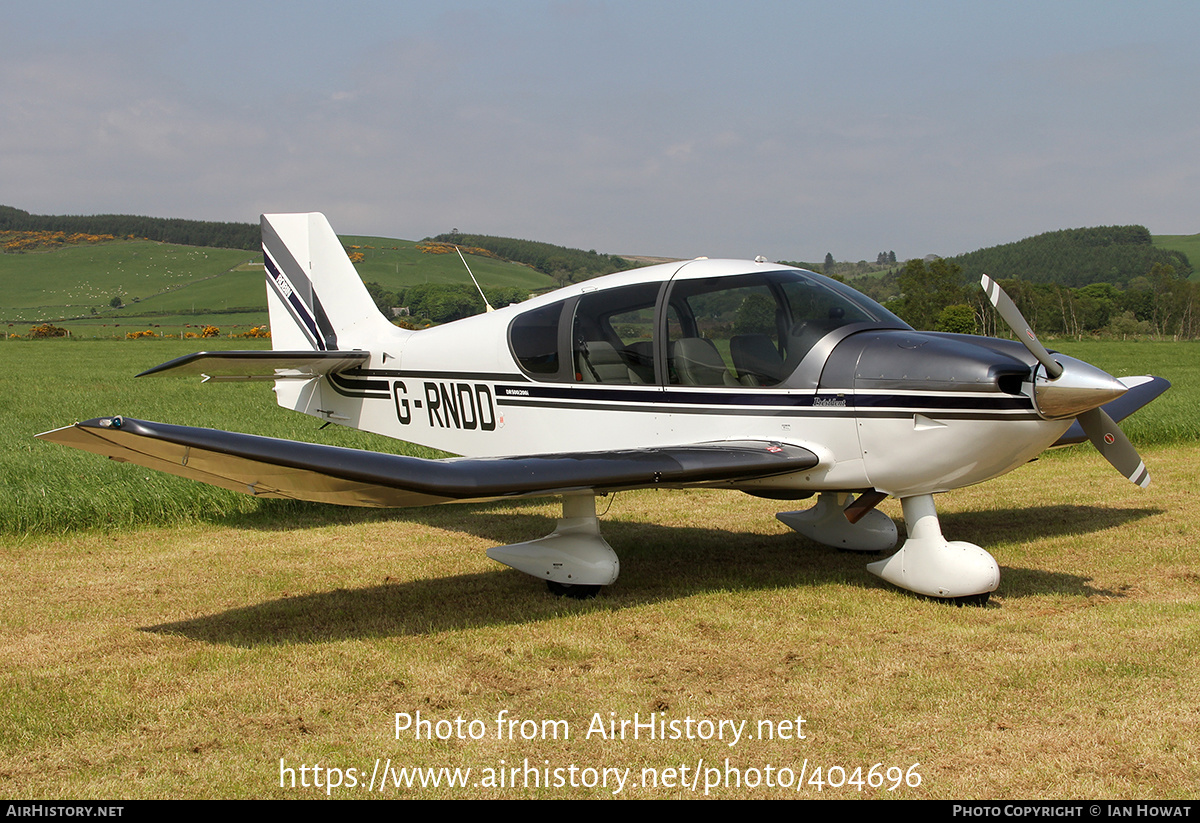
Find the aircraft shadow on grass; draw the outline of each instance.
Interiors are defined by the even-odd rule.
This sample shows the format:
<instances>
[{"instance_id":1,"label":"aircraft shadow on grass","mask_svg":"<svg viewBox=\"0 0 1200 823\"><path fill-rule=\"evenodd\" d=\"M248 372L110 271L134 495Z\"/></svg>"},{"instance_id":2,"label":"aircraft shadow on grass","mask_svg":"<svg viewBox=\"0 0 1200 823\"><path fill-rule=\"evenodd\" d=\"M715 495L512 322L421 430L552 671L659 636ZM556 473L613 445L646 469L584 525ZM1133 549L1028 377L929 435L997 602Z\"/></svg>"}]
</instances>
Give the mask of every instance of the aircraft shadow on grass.
<instances>
[{"instance_id":1,"label":"aircraft shadow on grass","mask_svg":"<svg viewBox=\"0 0 1200 823\"><path fill-rule=\"evenodd\" d=\"M488 626L533 622L571 611L610 611L698 594L844 584L885 591L889 588L864 570L856 553L835 551L791 533L766 535L705 528L670 527L647 523L607 521L606 533L623 558L624 582L593 601L565 601L529 584L527 576L504 569L286 597L194 619L146 627L143 631L179 635L195 640L245 647L302 642L322 643L358 638L423 635ZM1086 534L1114 528L1160 513L1161 509L1063 505L945 515L948 520L994 543L1030 541L1048 535ZM396 520L453 528L493 542L506 540L511 532L525 532L553 522L553 517L513 512L511 507L487 517L490 506L479 505L448 523L447 508L411 509L396 515ZM1086 576L1009 566L1014 588L1027 594L1119 597L1121 593L1095 588Z\"/></svg>"}]
</instances>

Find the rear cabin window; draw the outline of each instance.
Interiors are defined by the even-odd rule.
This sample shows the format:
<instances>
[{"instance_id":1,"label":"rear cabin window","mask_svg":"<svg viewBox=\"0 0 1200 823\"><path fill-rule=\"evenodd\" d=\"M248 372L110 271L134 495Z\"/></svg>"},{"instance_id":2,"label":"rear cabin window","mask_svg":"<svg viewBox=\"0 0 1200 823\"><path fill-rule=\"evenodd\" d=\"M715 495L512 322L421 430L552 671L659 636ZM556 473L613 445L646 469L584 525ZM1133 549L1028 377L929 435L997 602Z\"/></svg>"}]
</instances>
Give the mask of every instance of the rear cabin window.
<instances>
[{"instance_id":1,"label":"rear cabin window","mask_svg":"<svg viewBox=\"0 0 1200 823\"><path fill-rule=\"evenodd\" d=\"M559 347L559 325L564 306L563 301L524 313L514 320L510 328L510 346L521 368L529 374L553 380L560 370Z\"/></svg>"}]
</instances>

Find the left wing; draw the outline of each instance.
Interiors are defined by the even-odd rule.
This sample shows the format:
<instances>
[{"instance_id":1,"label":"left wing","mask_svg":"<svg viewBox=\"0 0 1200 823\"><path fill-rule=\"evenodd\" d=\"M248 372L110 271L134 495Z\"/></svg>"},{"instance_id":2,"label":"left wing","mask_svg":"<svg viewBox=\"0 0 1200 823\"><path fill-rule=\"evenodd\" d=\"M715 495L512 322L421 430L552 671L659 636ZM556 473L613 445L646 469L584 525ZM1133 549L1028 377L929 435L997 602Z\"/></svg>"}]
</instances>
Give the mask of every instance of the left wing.
<instances>
[{"instance_id":1,"label":"left wing","mask_svg":"<svg viewBox=\"0 0 1200 823\"><path fill-rule=\"evenodd\" d=\"M503 498L544 496L586 490L601 492L638 488L721 484L790 473L815 467L820 460L813 452L797 446L759 441L734 441L605 452L570 453L519 457L426 459L116 417L94 419L37 435L38 439L66 445L247 494L354 506L401 507Z\"/></svg>"}]
</instances>

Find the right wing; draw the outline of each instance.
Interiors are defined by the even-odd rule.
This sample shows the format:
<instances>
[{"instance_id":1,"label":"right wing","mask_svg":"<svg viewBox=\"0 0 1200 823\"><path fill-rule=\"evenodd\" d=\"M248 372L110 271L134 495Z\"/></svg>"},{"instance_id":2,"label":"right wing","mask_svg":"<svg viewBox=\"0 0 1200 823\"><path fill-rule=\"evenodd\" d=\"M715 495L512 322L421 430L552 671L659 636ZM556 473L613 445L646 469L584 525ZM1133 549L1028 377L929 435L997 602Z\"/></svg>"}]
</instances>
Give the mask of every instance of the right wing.
<instances>
[{"instance_id":1,"label":"right wing","mask_svg":"<svg viewBox=\"0 0 1200 823\"><path fill-rule=\"evenodd\" d=\"M797 472L817 466L819 459L812 451L796 446L758 441L729 441L606 452L587 452L514 457L426 459L116 417L98 418L37 435L39 439L66 445L247 494L358 506L401 507L513 497L536 497L588 490L603 492L637 488L715 485Z\"/></svg>"}]
</instances>

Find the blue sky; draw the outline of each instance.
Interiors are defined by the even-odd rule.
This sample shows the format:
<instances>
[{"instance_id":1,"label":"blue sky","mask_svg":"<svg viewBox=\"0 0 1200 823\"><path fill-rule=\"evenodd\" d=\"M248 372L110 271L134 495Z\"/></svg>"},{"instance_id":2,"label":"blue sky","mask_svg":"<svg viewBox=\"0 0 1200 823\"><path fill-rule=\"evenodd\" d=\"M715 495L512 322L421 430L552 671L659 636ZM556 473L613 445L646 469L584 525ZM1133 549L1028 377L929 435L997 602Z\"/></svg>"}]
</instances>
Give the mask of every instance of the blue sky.
<instances>
[{"instance_id":1,"label":"blue sky","mask_svg":"<svg viewBox=\"0 0 1200 823\"><path fill-rule=\"evenodd\" d=\"M338 2L51 2L7 7L0 35L0 202L38 213L129 213L254 222L263 211L325 211L339 232L419 238L451 229L516 236L618 253L821 260L828 251L840 260L958 253L1059 228L1137 222L1160 234L1200 233L1200 61L1195 46L1200 4L1179 2L741 2Z\"/></svg>"}]
</instances>

